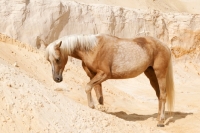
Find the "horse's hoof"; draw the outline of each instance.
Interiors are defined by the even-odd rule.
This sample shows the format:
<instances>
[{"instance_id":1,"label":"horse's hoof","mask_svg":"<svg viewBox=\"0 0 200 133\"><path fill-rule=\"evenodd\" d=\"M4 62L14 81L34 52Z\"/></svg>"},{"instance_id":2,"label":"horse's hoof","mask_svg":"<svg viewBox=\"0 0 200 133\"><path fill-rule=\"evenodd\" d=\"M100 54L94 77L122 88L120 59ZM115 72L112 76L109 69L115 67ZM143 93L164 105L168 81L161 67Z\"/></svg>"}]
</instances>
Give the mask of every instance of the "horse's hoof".
<instances>
[{"instance_id":1,"label":"horse's hoof","mask_svg":"<svg viewBox=\"0 0 200 133\"><path fill-rule=\"evenodd\" d=\"M164 124L157 124L157 127L164 127Z\"/></svg>"},{"instance_id":2,"label":"horse's hoof","mask_svg":"<svg viewBox=\"0 0 200 133\"><path fill-rule=\"evenodd\" d=\"M101 96L98 101L99 101L99 104L103 105L103 96Z\"/></svg>"},{"instance_id":3,"label":"horse's hoof","mask_svg":"<svg viewBox=\"0 0 200 133\"><path fill-rule=\"evenodd\" d=\"M89 104L88 106L93 109L95 108L94 104Z\"/></svg>"}]
</instances>

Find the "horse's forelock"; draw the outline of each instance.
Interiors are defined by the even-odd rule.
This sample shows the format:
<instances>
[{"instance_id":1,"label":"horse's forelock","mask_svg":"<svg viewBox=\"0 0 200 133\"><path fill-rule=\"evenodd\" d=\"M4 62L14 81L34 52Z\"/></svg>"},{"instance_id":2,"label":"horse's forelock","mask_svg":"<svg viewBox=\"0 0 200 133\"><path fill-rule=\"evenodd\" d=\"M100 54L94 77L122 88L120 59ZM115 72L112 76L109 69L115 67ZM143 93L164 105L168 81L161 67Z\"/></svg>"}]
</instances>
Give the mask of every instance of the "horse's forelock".
<instances>
[{"instance_id":1,"label":"horse's forelock","mask_svg":"<svg viewBox=\"0 0 200 133\"><path fill-rule=\"evenodd\" d=\"M45 55L47 61L49 58L49 46L47 46L45 50Z\"/></svg>"},{"instance_id":2,"label":"horse's forelock","mask_svg":"<svg viewBox=\"0 0 200 133\"><path fill-rule=\"evenodd\" d=\"M53 49L54 45L52 42L51 44L49 44L46 48L45 55L47 60L49 60L49 56L54 53L54 47Z\"/></svg>"}]
</instances>

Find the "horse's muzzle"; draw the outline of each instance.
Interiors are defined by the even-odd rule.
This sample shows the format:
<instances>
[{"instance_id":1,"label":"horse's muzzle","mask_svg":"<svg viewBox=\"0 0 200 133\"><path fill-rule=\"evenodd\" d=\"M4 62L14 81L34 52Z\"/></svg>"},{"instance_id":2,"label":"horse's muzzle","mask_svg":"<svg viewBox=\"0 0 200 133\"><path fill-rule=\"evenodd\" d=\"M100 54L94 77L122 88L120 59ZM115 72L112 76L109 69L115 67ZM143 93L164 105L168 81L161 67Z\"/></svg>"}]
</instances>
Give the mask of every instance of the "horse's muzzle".
<instances>
[{"instance_id":1,"label":"horse's muzzle","mask_svg":"<svg viewBox=\"0 0 200 133\"><path fill-rule=\"evenodd\" d=\"M58 83L62 81L63 80L62 76L56 76L55 78L54 76L54 81Z\"/></svg>"}]
</instances>

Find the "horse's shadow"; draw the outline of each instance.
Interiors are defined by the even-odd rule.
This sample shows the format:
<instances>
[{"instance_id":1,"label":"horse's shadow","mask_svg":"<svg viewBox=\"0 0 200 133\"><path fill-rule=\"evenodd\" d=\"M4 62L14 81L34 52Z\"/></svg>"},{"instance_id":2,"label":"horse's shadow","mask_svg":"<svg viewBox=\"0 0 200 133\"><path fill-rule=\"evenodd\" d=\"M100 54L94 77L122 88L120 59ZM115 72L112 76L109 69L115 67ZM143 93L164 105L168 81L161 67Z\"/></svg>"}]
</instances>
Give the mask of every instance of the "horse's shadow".
<instances>
[{"instance_id":1,"label":"horse's shadow","mask_svg":"<svg viewBox=\"0 0 200 133\"><path fill-rule=\"evenodd\" d=\"M123 119L127 121L143 121L148 119L149 118L154 118L156 119L158 114L156 113L148 115L132 114L128 114L125 112L122 111L118 112L105 112L107 113L115 116L119 118ZM166 125L169 125L169 123L173 123L177 120L182 119L189 115L192 115L193 113L176 112L172 112L171 114L171 116L169 112L166 112L166 116L165 114L166 119L170 118L167 122L166 120Z\"/></svg>"}]
</instances>

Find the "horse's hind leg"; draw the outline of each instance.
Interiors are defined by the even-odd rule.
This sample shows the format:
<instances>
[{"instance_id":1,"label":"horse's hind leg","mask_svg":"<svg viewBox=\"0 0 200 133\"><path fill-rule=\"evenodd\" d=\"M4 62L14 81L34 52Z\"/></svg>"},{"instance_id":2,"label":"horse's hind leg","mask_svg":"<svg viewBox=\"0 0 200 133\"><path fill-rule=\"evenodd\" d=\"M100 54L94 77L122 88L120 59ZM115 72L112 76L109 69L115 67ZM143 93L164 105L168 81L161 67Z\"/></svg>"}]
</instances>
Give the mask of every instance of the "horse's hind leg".
<instances>
[{"instance_id":1,"label":"horse's hind leg","mask_svg":"<svg viewBox=\"0 0 200 133\"><path fill-rule=\"evenodd\" d=\"M166 69L160 70L162 69L156 69L156 71L154 71L153 67L148 67L144 72L144 73L148 78L150 81L151 86L153 87L155 91L159 101L158 108L158 115L157 120L159 121L157 126L163 127L164 126L165 114L165 110L166 94L166 78L165 74L166 75L164 70Z\"/></svg>"},{"instance_id":2,"label":"horse's hind leg","mask_svg":"<svg viewBox=\"0 0 200 133\"><path fill-rule=\"evenodd\" d=\"M159 98L160 100L160 93L158 81L156 76L155 73L154 69L152 67L148 67L144 72L144 73L150 81L151 86L153 87L156 93L158 100L158 112L160 112L160 109L161 111L161 106L160 102ZM158 122L160 118L160 113L158 114L157 118Z\"/></svg>"},{"instance_id":3,"label":"horse's hind leg","mask_svg":"<svg viewBox=\"0 0 200 133\"><path fill-rule=\"evenodd\" d=\"M158 101L160 96L159 84L158 86L158 81L153 68L152 67L148 67L144 72L144 73L150 81L151 86L153 87L155 91L158 98Z\"/></svg>"},{"instance_id":4,"label":"horse's hind leg","mask_svg":"<svg viewBox=\"0 0 200 133\"><path fill-rule=\"evenodd\" d=\"M158 81L160 92L159 105L158 118L159 120L157 126L160 127L164 127L165 115L165 111L166 95L166 73L167 69L166 71L167 68L161 68L163 69L159 68L161 69L155 69L155 73Z\"/></svg>"}]
</instances>

